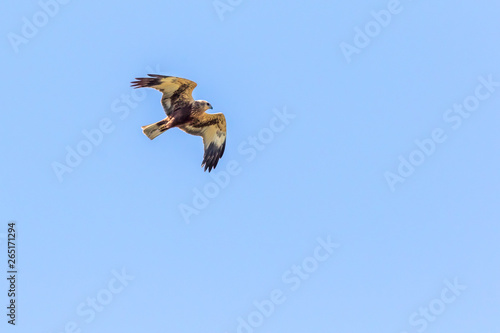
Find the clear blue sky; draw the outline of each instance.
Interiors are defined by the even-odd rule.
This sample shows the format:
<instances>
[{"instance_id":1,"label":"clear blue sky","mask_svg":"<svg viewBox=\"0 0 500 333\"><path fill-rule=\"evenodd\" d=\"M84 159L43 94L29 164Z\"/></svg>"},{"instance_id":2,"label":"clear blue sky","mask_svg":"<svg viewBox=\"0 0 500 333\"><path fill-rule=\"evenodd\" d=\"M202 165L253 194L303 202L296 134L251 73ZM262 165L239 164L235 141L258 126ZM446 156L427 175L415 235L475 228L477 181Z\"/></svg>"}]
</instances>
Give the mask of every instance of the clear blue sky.
<instances>
[{"instance_id":1,"label":"clear blue sky","mask_svg":"<svg viewBox=\"0 0 500 333\"><path fill-rule=\"evenodd\" d=\"M7 324L7 280L0 284L2 332L221 332L357 332L498 332L500 328L499 210L500 40L499 6L491 1L303 1L145 1L99 1L4 1L0 11L2 158L0 232L2 273L6 271L6 222L18 221L17 327ZM185 77L197 82L194 99L205 99L226 116L228 131L226 153L211 175L200 168L203 154L201 139L174 129L150 142L143 134L140 127L163 119L159 93L153 90L134 91L129 82L150 72Z\"/></svg>"}]
</instances>

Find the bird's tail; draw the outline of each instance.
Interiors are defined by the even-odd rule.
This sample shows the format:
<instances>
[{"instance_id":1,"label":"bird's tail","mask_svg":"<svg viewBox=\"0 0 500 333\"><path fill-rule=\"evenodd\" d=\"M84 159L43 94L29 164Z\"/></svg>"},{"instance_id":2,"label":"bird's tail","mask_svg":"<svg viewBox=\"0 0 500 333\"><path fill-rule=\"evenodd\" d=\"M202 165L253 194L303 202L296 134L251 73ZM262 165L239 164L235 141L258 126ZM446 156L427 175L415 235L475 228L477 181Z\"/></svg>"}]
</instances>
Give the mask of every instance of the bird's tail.
<instances>
[{"instance_id":1,"label":"bird's tail","mask_svg":"<svg viewBox=\"0 0 500 333\"><path fill-rule=\"evenodd\" d=\"M163 120L146 126L142 126L143 133L150 139L152 140L170 128L166 120Z\"/></svg>"}]
</instances>

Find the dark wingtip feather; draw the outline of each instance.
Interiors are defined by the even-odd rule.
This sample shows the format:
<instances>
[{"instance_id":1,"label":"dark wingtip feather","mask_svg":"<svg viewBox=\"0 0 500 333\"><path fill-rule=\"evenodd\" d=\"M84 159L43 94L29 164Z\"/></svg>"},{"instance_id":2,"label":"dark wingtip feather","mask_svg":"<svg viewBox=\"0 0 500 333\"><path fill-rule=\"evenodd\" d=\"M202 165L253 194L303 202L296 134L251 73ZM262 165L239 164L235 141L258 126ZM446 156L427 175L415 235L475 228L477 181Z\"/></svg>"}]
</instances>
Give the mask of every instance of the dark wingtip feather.
<instances>
[{"instance_id":1,"label":"dark wingtip feather","mask_svg":"<svg viewBox=\"0 0 500 333\"><path fill-rule=\"evenodd\" d=\"M218 147L215 144L211 143L207 148L205 152L203 161L201 166L204 167L204 171L212 172L211 171L211 170L216 168L217 165L225 150L225 147L226 143L224 142L222 146Z\"/></svg>"},{"instance_id":2,"label":"dark wingtip feather","mask_svg":"<svg viewBox=\"0 0 500 333\"><path fill-rule=\"evenodd\" d=\"M153 87L161 83L161 76L157 76L159 77L143 78L138 78L134 79L137 81L132 81L131 84L132 87L136 88L149 87Z\"/></svg>"},{"instance_id":3,"label":"dark wingtip feather","mask_svg":"<svg viewBox=\"0 0 500 333\"><path fill-rule=\"evenodd\" d=\"M135 90L136 89L141 87L141 83L140 78L136 78L135 80L137 81L132 81L131 84L131 88L132 86Z\"/></svg>"}]
</instances>

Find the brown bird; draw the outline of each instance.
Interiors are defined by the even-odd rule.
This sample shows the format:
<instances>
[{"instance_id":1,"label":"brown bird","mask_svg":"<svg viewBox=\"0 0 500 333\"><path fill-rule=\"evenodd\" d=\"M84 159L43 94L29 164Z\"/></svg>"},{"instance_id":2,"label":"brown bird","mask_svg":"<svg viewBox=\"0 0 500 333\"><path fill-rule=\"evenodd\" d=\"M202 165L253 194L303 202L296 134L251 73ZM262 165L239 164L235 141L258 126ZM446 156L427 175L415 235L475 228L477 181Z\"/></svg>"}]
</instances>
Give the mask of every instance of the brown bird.
<instances>
[{"instance_id":1,"label":"brown bird","mask_svg":"<svg viewBox=\"0 0 500 333\"><path fill-rule=\"evenodd\" d=\"M167 117L160 121L150 125L142 126L143 133L151 140L171 128L177 127L189 134L202 137L204 145L204 155L202 166L206 170L210 171L217 166L219 160L224 153L226 141L226 122L223 113L212 114L208 114L204 111L214 108L206 101L202 100L193 100L192 93L197 84L195 82L182 78L177 77L152 74L148 74L149 78L136 78L136 81L131 82L133 88L151 87L163 93L161 101Z\"/></svg>"}]
</instances>

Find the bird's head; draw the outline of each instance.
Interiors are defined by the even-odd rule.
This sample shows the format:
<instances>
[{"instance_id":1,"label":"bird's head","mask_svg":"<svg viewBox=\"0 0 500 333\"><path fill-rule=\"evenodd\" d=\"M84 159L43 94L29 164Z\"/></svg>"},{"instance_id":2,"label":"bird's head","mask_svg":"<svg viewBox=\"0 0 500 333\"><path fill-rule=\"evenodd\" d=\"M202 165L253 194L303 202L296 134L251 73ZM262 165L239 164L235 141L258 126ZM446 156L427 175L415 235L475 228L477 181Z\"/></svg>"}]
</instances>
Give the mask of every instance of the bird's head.
<instances>
[{"instance_id":1,"label":"bird's head","mask_svg":"<svg viewBox=\"0 0 500 333\"><path fill-rule=\"evenodd\" d=\"M213 108L210 103L204 100L196 100L195 102L197 109L202 111L203 112L209 109L213 109Z\"/></svg>"}]
</instances>

